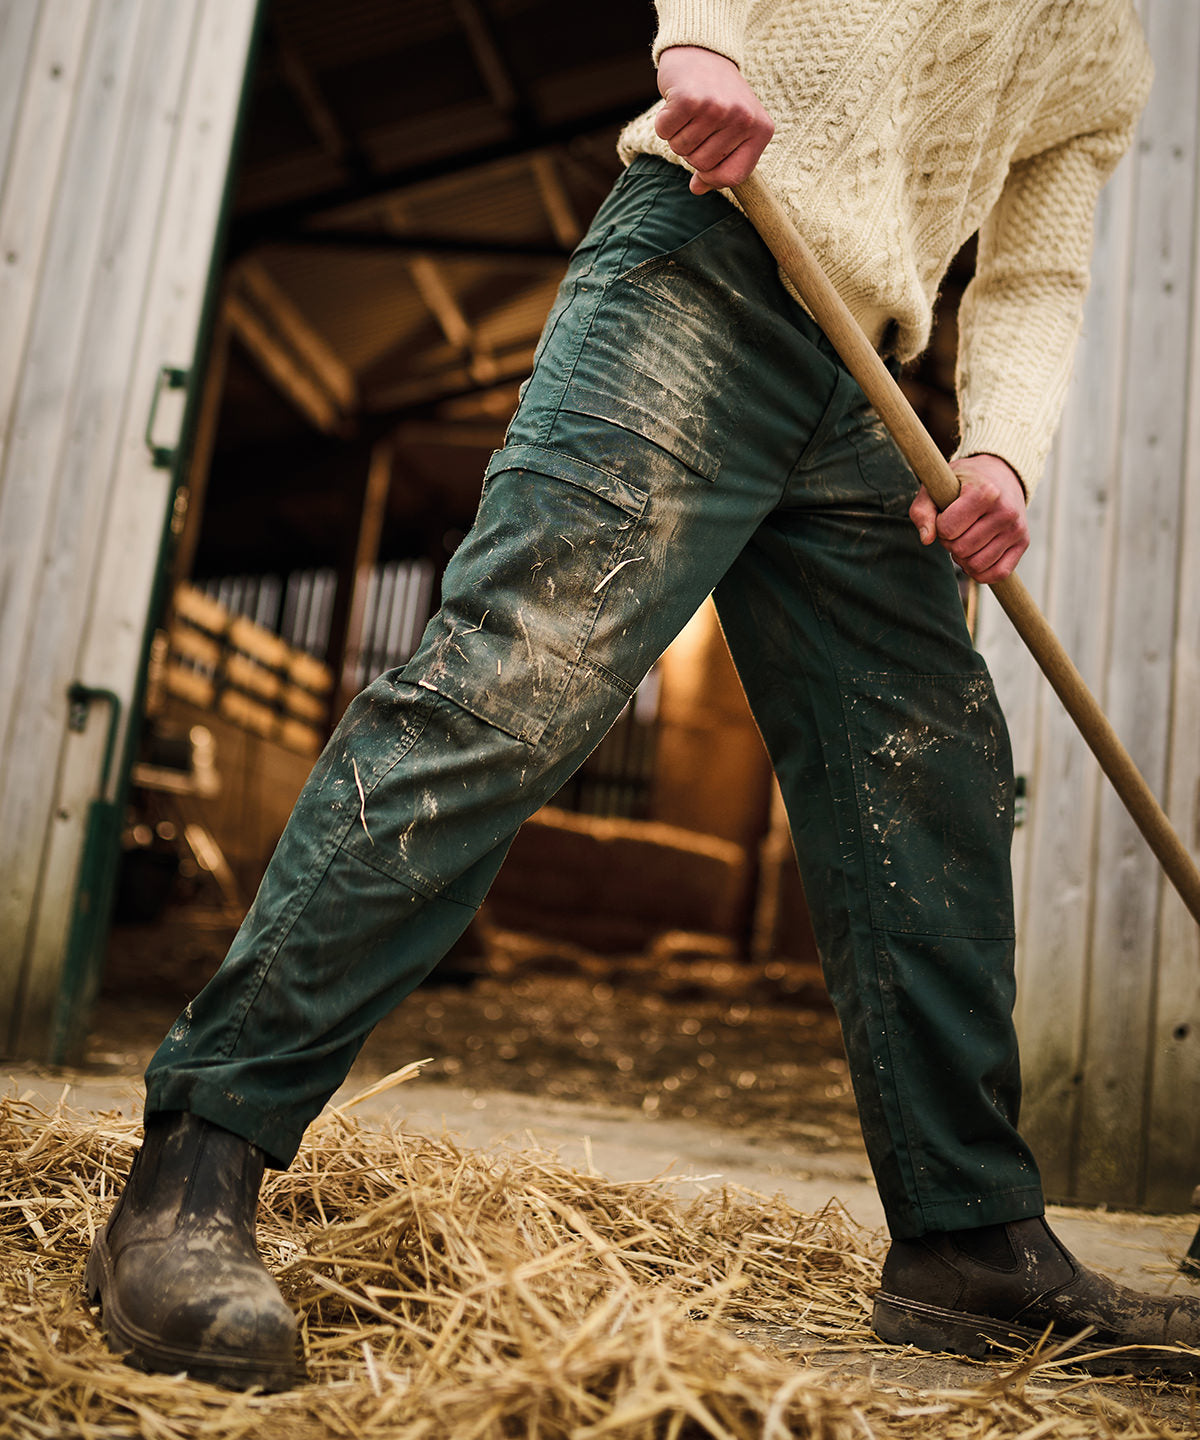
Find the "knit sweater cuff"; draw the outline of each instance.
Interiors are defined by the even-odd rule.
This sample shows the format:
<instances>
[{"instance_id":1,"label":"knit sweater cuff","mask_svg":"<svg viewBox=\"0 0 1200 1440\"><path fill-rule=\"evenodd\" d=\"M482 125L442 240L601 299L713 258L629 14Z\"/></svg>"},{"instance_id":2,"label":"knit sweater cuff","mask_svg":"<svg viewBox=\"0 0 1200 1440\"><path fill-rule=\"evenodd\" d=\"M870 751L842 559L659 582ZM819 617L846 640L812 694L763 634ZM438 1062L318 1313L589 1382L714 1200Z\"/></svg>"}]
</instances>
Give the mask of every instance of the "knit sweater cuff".
<instances>
[{"instance_id":1,"label":"knit sweater cuff","mask_svg":"<svg viewBox=\"0 0 1200 1440\"><path fill-rule=\"evenodd\" d=\"M964 424L960 442L952 458L956 459L975 454L992 454L1005 461L1017 474L1025 488L1027 503L1031 501L1044 470L1049 446L1049 437L1043 440L1031 435L1028 428L1010 423L982 418L977 421Z\"/></svg>"},{"instance_id":2,"label":"knit sweater cuff","mask_svg":"<svg viewBox=\"0 0 1200 1440\"><path fill-rule=\"evenodd\" d=\"M663 50L675 46L697 46L720 54L742 67L749 0L657 0L659 26L652 53L656 65Z\"/></svg>"}]
</instances>

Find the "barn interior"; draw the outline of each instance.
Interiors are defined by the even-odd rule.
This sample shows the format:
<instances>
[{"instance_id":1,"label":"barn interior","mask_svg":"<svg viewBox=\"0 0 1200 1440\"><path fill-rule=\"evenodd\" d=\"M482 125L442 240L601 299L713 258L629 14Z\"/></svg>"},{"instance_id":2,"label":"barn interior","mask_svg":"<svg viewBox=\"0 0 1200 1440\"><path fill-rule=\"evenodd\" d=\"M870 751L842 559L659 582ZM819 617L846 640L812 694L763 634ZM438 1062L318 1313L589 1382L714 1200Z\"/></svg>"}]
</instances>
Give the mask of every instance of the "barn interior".
<instances>
[{"instance_id":1,"label":"barn interior","mask_svg":"<svg viewBox=\"0 0 1200 1440\"><path fill-rule=\"evenodd\" d=\"M110 1009L133 991L186 999L217 961L250 899L311 763L356 689L410 655L436 602L441 572L471 522L488 453L499 445L569 254L619 170L614 144L622 123L658 97L650 54L654 12L646 0L615 0L587 11L537 0L269 0L251 73L184 485L176 509L171 584L154 651L103 992ZM447 975L553 968L662 986L664 973L714 994L769 982L804 1005L825 1001L780 799L710 606L699 611L582 771L523 829L500 879ZM972 263L966 253L948 278L932 347L903 381L914 406L948 452L954 443L954 311Z\"/></svg>"}]
</instances>

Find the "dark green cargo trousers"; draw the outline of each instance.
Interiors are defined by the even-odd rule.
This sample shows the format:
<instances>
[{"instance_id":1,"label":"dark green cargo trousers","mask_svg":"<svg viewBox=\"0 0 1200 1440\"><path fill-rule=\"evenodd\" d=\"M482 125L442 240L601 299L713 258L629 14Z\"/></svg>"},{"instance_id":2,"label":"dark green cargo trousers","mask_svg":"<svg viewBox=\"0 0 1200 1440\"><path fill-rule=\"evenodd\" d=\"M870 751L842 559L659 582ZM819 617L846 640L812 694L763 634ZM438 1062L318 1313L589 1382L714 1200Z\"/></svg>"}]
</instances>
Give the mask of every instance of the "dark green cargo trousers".
<instances>
[{"instance_id":1,"label":"dark green cargo trousers","mask_svg":"<svg viewBox=\"0 0 1200 1440\"><path fill-rule=\"evenodd\" d=\"M354 701L313 771L225 965L174 1025L148 1070L148 1110L188 1109L251 1140L284 1165L376 1022L428 975L480 904L520 823L554 793L603 736L647 670L710 592L782 786L831 995L841 1020L866 1142L891 1229L898 1238L1041 1213L1037 1169L1015 1130L1020 1080L1012 1022L1011 763L1005 727L984 665L969 642L951 561L940 547L923 548L906 514L916 481L820 331L788 295L754 230L721 195L692 196L680 169L643 157L619 181L570 264L504 446L490 461L477 520L444 576L443 602L409 665L380 677Z\"/></svg>"}]
</instances>

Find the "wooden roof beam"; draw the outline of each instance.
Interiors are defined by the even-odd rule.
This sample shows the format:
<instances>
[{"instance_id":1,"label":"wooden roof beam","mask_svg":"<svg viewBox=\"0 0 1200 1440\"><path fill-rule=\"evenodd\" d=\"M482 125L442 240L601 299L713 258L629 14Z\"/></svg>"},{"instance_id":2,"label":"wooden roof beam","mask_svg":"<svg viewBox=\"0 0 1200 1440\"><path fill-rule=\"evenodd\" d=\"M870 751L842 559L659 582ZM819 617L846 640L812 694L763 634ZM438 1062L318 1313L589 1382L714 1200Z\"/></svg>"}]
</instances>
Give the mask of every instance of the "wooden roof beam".
<instances>
[{"instance_id":1,"label":"wooden roof beam","mask_svg":"<svg viewBox=\"0 0 1200 1440\"><path fill-rule=\"evenodd\" d=\"M531 371L536 342L529 341L491 354L496 373L486 384L473 375L468 364L464 363L429 374L388 384L364 396L364 425L375 425L393 415L398 420L411 410L420 406L474 393L489 386L522 379Z\"/></svg>"},{"instance_id":2,"label":"wooden roof beam","mask_svg":"<svg viewBox=\"0 0 1200 1440\"><path fill-rule=\"evenodd\" d=\"M372 571L377 562L396 460L395 447L390 438L383 438L373 446L362 492L352 549L339 568L334 614L331 630L332 645L330 664L338 680L331 719L335 724L363 683L359 675L366 604Z\"/></svg>"},{"instance_id":3,"label":"wooden roof beam","mask_svg":"<svg viewBox=\"0 0 1200 1440\"><path fill-rule=\"evenodd\" d=\"M314 196L275 205L242 215L231 225L230 252L238 255L270 240L288 240L297 236L310 221L346 206L390 195L435 179L440 179L498 161L578 140L625 124L638 109L660 97L649 93L643 97L558 124L539 126L527 132L523 129L505 139L448 156L444 156L337 187Z\"/></svg>"},{"instance_id":4,"label":"wooden roof beam","mask_svg":"<svg viewBox=\"0 0 1200 1440\"><path fill-rule=\"evenodd\" d=\"M421 299L434 317L449 343L461 352L467 360L470 375L484 385L496 379L496 362L490 350L479 341L477 330L473 328L447 285L437 264L427 256L418 256L409 261L409 270Z\"/></svg>"},{"instance_id":5,"label":"wooden roof beam","mask_svg":"<svg viewBox=\"0 0 1200 1440\"><path fill-rule=\"evenodd\" d=\"M351 138L328 102L313 72L289 38L283 25L276 19L273 25L273 40L282 76L298 103L313 134L326 154L337 163L349 177L364 180L371 175L371 167L361 147Z\"/></svg>"},{"instance_id":6,"label":"wooden roof beam","mask_svg":"<svg viewBox=\"0 0 1200 1440\"><path fill-rule=\"evenodd\" d=\"M559 245L570 252L582 237L582 227L552 154L547 151L539 151L530 156L530 163L543 207Z\"/></svg>"},{"instance_id":7,"label":"wooden roof beam","mask_svg":"<svg viewBox=\"0 0 1200 1440\"><path fill-rule=\"evenodd\" d=\"M507 426L505 422L499 419L484 421L422 420L402 420L391 434L397 447L416 446L494 450L502 446Z\"/></svg>"},{"instance_id":8,"label":"wooden roof beam","mask_svg":"<svg viewBox=\"0 0 1200 1440\"><path fill-rule=\"evenodd\" d=\"M358 387L352 371L311 323L273 276L261 259L251 257L239 263L234 272L236 282L253 298L260 309L271 316L282 336L333 397L344 412L351 414L359 405Z\"/></svg>"},{"instance_id":9,"label":"wooden roof beam","mask_svg":"<svg viewBox=\"0 0 1200 1440\"><path fill-rule=\"evenodd\" d=\"M250 258L239 263L235 268L225 302L225 317L231 329L271 380L314 427L326 434L346 435L352 427L350 420L359 407L358 388L352 373L315 330L258 259Z\"/></svg>"},{"instance_id":10,"label":"wooden roof beam","mask_svg":"<svg viewBox=\"0 0 1200 1440\"><path fill-rule=\"evenodd\" d=\"M498 43L489 18L477 0L453 0L453 7L467 39L476 65L494 103L506 114L513 115L528 109Z\"/></svg>"},{"instance_id":11,"label":"wooden roof beam","mask_svg":"<svg viewBox=\"0 0 1200 1440\"><path fill-rule=\"evenodd\" d=\"M426 254L443 258L484 259L496 265L543 268L548 262L561 267L568 257L570 247L561 244L419 234L398 234L379 231L324 228L297 232L273 243L277 245L305 248L400 254Z\"/></svg>"}]
</instances>

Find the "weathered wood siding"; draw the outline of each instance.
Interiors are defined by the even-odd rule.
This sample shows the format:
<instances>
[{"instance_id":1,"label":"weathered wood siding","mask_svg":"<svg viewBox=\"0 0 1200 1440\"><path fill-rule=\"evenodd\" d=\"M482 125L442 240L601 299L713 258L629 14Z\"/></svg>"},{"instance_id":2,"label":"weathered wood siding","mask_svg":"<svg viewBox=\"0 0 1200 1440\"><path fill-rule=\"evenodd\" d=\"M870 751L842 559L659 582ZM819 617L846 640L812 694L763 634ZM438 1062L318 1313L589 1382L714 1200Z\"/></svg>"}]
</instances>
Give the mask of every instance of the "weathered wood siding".
<instances>
[{"instance_id":1,"label":"weathered wood siding","mask_svg":"<svg viewBox=\"0 0 1200 1440\"><path fill-rule=\"evenodd\" d=\"M1200 4L1146 0L1139 6L1156 62L1156 83L1135 147L1102 197L1084 339L1051 468L1031 513L1035 541L1021 572L1185 841L1200 858L1200 83ZM984 597L978 632L1008 712L1019 773L1027 776L1029 804L1013 850L1020 940L1018 1017L1025 1069L1025 1128L1039 1156L1050 1195L1118 1206L1184 1208L1200 1178L1200 935L1056 700L993 603Z\"/></svg>"},{"instance_id":2,"label":"weathered wood siding","mask_svg":"<svg viewBox=\"0 0 1200 1440\"><path fill-rule=\"evenodd\" d=\"M110 706L94 704L81 731L68 726L68 689L76 682L114 693L121 707L117 752L137 685L149 601L173 485L169 470L152 465L143 433L160 366L191 367L255 12L252 0L0 0L0 531L0 1049L27 1054L43 1052L54 1024L88 809L99 796ZM179 424L179 406L160 419L166 441Z\"/></svg>"}]
</instances>

